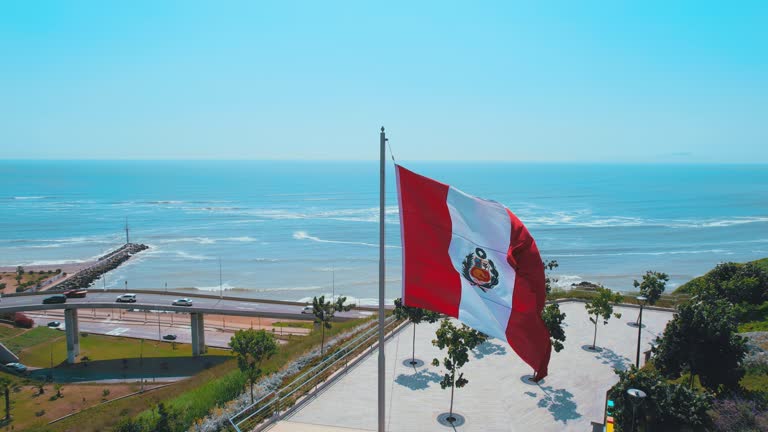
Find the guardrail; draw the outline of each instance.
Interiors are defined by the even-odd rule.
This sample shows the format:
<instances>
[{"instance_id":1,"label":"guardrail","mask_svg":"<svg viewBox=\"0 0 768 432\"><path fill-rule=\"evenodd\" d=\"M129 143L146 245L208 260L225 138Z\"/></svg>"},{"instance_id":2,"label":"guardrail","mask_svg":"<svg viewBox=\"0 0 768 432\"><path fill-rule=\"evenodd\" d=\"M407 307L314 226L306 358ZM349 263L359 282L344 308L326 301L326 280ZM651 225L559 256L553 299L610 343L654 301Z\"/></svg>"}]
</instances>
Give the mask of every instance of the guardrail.
<instances>
[{"instance_id":1,"label":"guardrail","mask_svg":"<svg viewBox=\"0 0 768 432\"><path fill-rule=\"evenodd\" d=\"M378 325L373 325L372 327L348 342L310 369L297 377L293 381L273 392L261 398L229 418L229 423L236 432L242 432L244 424L249 431L259 426L260 422L267 421L262 426L266 426L279 419L282 407L284 414L301 397L312 392L313 388L317 391L320 383L331 376L343 362L345 369L349 367L349 362L354 356L374 347L378 341ZM385 319L385 331L393 332L398 321L393 315ZM357 362L353 360L353 365Z\"/></svg>"}]
</instances>

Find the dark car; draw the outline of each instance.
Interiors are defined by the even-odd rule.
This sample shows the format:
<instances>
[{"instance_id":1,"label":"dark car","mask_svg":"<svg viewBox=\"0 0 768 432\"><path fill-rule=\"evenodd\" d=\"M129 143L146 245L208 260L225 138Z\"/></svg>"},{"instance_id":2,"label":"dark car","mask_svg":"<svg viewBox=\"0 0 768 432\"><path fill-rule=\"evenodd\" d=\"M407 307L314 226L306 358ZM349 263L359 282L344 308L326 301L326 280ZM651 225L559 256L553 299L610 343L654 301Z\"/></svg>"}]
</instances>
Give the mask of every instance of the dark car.
<instances>
[{"instance_id":1,"label":"dark car","mask_svg":"<svg viewBox=\"0 0 768 432\"><path fill-rule=\"evenodd\" d=\"M53 328L59 327L61 324L61 322L57 321L52 321L48 323L47 326Z\"/></svg>"},{"instance_id":2,"label":"dark car","mask_svg":"<svg viewBox=\"0 0 768 432\"><path fill-rule=\"evenodd\" d=\"M165 340L168 340L173 341L177 339L177 336L174 334L167 334L163 336L164 341Z\"/></svg>"},{"instance_id":3,"label":"dark car","mask_svg":"<svg viewBox=\"0 0 768 432\"><path fill-rule=\"evenodd\" d=\"M66 303L66 301L67 297L65 295L61 294L57 294L45 298L42 303L45 304L49 304Z\"/></svg>"},{"instance_id":4,"label":"dark car","mask_svg":"<svg viewBox=\"0 0 768 432\"><path fill-rule=\"evenodd\" d=\"M62 293L68 298L82 298L86 297L87 293L87 290L80 290L72 289L74 290L69 290Z\"/></svg>"}]
</instances>

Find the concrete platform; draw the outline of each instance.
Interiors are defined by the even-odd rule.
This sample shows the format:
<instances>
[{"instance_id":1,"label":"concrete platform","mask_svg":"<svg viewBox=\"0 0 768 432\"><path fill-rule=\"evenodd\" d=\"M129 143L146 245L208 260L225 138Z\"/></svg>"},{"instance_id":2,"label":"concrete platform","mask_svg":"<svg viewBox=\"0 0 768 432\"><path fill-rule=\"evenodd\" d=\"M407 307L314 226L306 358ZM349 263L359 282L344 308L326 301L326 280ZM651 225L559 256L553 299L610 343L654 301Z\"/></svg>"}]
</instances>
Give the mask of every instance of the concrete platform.
<instances>
[{"instance_id":1,"label":"concrete platform","mask_svg":"<svg viewBox=\"0 0 768 432\"><path fill-rule=\"evenodd\" d=\"M582 302L570 302L561 305L561 310L567 314L565 350L553 354L548 377L538 385L523 379L532 372L503 341L492 340L475 350L470 361L462 370L469 382L464 388L456 389L454 411L464 416L467 422L455 428L443 426L435 419L449 409L450 389L442 390L439 385L441 369L430 365L432 359L444 355L430 343L439 324L420 324L416 331L416 356L427 364L416 369L403 365L411 353L412 327L407 328L391 339L386 346L387 367L386 374L387 389L386 404L387 430L392 432L454 430L463 432L514 431L595 431L603 429L592 423L602 423L606 391L618 380L613 368L623 369L634 362L638 329L626 324L635 321L639 309L617 308L623 315L621 319L612 318L606 326L599 324L597 340L598 353L581 348L592 343L594 327L587 316ZM377 357L375 353L339 380L277 427L294 422L315 425L373 431L377 426L376 375ZM672 317L672 312L644 310L641 351L648 349L650 343ZM304 429L285 429L312 431L308 426Z\"/></svg>"},{"instance_id":2,"label":"concrete platform","mask_svg":"<svg viewBox=\"0 0 768 432\"><path fill-rule=\"evenodd\" d=\"M318 425L303 423L299 423L291 421L281 421L273 427L269 429L269 432L371 432L366 430L345 428L334 426Z\"/></svg>"}]
</instances>

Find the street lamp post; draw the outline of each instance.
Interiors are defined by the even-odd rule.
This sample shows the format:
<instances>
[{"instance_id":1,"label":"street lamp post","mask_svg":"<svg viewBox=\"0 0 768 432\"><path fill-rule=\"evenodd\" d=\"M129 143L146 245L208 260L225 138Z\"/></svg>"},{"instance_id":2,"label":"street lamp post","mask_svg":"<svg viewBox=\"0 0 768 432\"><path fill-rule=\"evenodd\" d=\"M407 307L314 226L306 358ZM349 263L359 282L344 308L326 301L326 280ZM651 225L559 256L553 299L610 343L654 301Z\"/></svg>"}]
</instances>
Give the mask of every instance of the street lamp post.
<instances>
[{"instance_id":1,"label":"street lamp post","mask_svg":"<svg viewBox=\"0 0 768 432\"><path fill-rule=\"evenodd\" d=\"M630 399L633 409L632 426L631 431L633 432L635 431L636 413L636 409L638 405L642 403L644 398L647 396L645 392L641 390L633 388L627 389L627 393L630 397Z\"/></svg>"},{"instance_id":2,"label":"street lamp post","mask_svg":"<svg viewBox=\"0 0 768 432\"><path fill-rule=\"evenodd\" d=\"M648 299L644 296L639 296L635 298L639 301L640 309L638 323L638 335L637 342L636 363L636 367L639 368L640 351L641 341L642 322L642 318L643 308Z\"/></svg>"}]
</instances>

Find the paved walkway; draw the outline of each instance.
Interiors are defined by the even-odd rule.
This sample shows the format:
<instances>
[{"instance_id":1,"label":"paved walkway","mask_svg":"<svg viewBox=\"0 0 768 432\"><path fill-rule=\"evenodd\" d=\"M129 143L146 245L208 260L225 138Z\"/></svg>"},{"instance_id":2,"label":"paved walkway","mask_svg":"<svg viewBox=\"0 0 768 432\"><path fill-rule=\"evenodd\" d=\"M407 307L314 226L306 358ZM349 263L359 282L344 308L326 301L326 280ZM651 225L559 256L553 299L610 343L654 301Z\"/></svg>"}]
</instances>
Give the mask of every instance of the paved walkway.
<instances>
[{"instance_id":1,"label":"paved walkway","mask_svg":"<svg viewBox=\"0 0 768 432\"><path fill-rule=\"evenodd\" d=\"M570 302L561 305L561 310L567 314L565 350L553 354L548 377L538 385L527 382L522 378L532 370L520 360L506 343L493 339L474 351L470 361L462 370L469 381L466 387L456 390L454 410L466 418L465 424L454 429L462 432L479 431L597 431L592 422L602 423L606 391L617 381L613 368L622 369L634 362L638 328L628 326L627 322L636 320L638 310L633 308L617 308L623 315L621 319L611 319L608 325L599 325L597 338L598 352L585 351L582 346L591 345L594 328L587 316L582 302ZM411 353L412 328L406 328L386 344L387 430L395 432L453 430L436 422L436 417L449 409L450 390L439 389L440 368L431 366L431 360L436 357L442 358L441 352L430 344L438 324L420 324L416 331L416 355L427 364L416 369L403 365ZM374 431L377 423L376 378L377 355L372 355L288 419L292 422ZM641 350L647 350L650 343L672 317L672 313L645 310ZM280 428L291 426L282 421Z\"/></svg>"}]
</instances>

